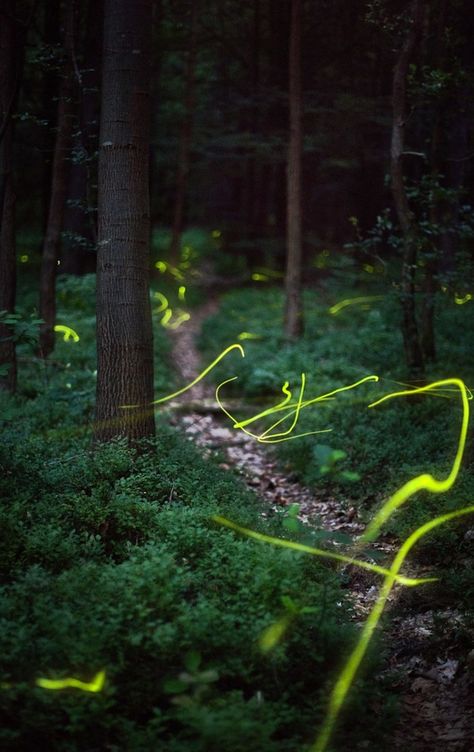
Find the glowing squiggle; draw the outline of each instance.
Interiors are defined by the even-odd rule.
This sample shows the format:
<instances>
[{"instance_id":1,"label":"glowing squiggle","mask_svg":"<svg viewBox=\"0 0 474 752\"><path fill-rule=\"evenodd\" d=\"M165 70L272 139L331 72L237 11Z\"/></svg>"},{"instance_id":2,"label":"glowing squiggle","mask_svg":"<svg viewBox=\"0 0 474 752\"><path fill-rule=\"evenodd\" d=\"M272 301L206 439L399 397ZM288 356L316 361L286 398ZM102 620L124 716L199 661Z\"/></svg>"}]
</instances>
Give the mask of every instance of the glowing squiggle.
<instances>
[{"instance_id":1,"label":"glowing squiggle","mask_svg":"<svg viewBox=\"0 0 474 752\"><path fill-rule=\"evenodd\" d=\"M302 409L316 403L332 399L336 394L353 389L366 382L379 380L379 376L373 375L365 377L352 384L341 387L306 401L302 400L305 378L305 374L302 374L302 388L297 403L291 403L291 393L288 387L289 382L284 383L282 390L287 396L284 400L276 405L258 413L250 418L239 421L226 409L220 397L220 389L238 377L233 377L219 384L216 390L216 400L222 410L233 423L234 428L241 429L244 433L262 443L277 443L305 436L328 432L333 429L322 429L318 431L310 431L292 436L288 435L295 427ZM245 427L258 420L281 410L290 410L285 416L277 421L262 433L258 434L248 431ZM271 435L272 431L285 420L295 415L291 428L286 431Z\"/></svg>"},{"instance_id":2,"label":"glowing squiggle","mask_svg":"<svg viewBox=\"0 0 474 752\"><path fill-rule=\"evenodd\" d=\"M54 325L54 331L60 333L64 333L64 338L63 336L64 341L68 341L71 339L77 343L80 339L80 338L76 331L70 327L65 325Z\"/></svg>"},{"instance_id":3,"label":"glowing squiggle","mask_svg":"<svg viewBox=\"0 0 474 752\"><path fill-rule=\"evenodd\" d=\"M391 570L385 568L377 565L337 553L313 547L307 545L271 536L243 527L228 519L219 515L213 515L212 518L215 522L253 539L276 546L314 555L340 562L349 565L353 565L386 577L391 574ZM437 578L412 578L397 574L395 580L400 583L407 586L415 586L430 582L437 581Z\"/></svg>"},{"instance_id":4,"label":"glowing squiggle","mask_svg":"<svg viewBox=\"0 0 474 752\"><path fill-rule=\"evenodd\" d=\"M337 720L343 704L352 685L356 673L365 655L371 639L375 630L378 625L399 571L411 549L419 539L435 528L450 520L460 516L474 513L474 505L437 517L415 530L403 544L397 554L389 572L382 585L377 601L373 607L364 625L358 641L336 683L331 695L328 712L320 732L309 752L324 752Z\"/></svg>"},{"instance_id":5,"label":"glowing squiggle","mask_svg":"<svg viewBox=\"0 0 474 752\"><path fill-rule=\"evenodd\" d=\"M422 537L435 528L451 520L461 516L474 513L474 505L436 517L415 530L400 547L389 570L357 560L344 557L357 566L384 574L384 579L377 600L364 625L360 636L339 677L331 694L328 710L320 732L310 752L325 752L328 743L347 695L351 687L358 669L366 653L374 632L379 623L389 596L396 582L401 582L399 572L410 550ZM377 514L360 540L365 541L373 539L379 531L382 525L394 511L420 490L427 490L437 494L450 489L458 476L465 447L469 418L469 392L463 382L459 379L452 378L438 381L426 386L390 394L368 405L372 407L394 397L429 392L439 393L439 389L451 385L459 389L461 396L463 412L458 446L451 470L446 479L439 481L429 474L423 474L409 481L391 497ZM328 558L343 560L342 555L333 553L265 535L239 526L234 523L219 516L213 516L215 521L257 540L275 545L306 552ZM286 625L277 623L276 629L283 636ZM273 646L277 635L270 631L268 638ZM401 584L421 584L420 580Z\"/></svg>"},{"instance_id":6,"label":"glowing squiggle","mask_svg":"<svg viewBox=\"0 0 474 752\"><path fill-rule=\"evenodd\" d=\"M174 398L189 390L205 377L228 353L235 349L239 351L242 357L245 357L245 353L243 348L240 344L236 343L229 346L224 350L190 383L178 390L172 393L151 402L150 405L161 404ZM123 409L134 409L142 406L137 404L135 405L127 405L119 406Z\"/></svg>"},{"instance_id":7,"label":"glowing squiggle","mask_svg":"<svg viewBox=\"0 0 474 752\"><path fill-rule=\"evenodd\" d=\"M80 689L81 691L95 693L101 692L105 684L106 674L105 670L100 670L90 682L84 682L73 677L69 677L62 679L56 679L40 678L36 679L35 684L39 687L49 690L60 690L70 688Z\"/></svg>"},{"instance_id":8,"label":"glowing squiggle","mask_svg":"<svg viewBox=\"0 0 474 752\"><path fill-rule=\"evenodd\" d=\"M363 296L351 298L343 300L336 304L332 306L328 309L329 313L333 315L337 315L341 311L350 306L358 305L362 305L368 303L378 300L383 299L383 296L379 295L374 296Z\"/></svg>"},{"instance_id":9,"label":"glowing squiggle","mask_svg":"<svg viewBox=\"0 0 474 752\"><path fill-rule=\"evenodd\" d=\"M457 387L461 395L463 413L460 432L456 454L450 473L444 480L437 480L430 474L422 474L412 479L402 486L382 507L368 526L361 539L363 541L374 540L381 527L394 511L406 502L409 498L420 490L424 490L434 493L442 493L448 491L453 485L459 473L466 442L469 420L469 411L468 392L463 382L459 379L452 378L438 381L423 387L393 393L385 396L370 404L369 408L374 407L392 398L424 393L449 385Z\"/></svg>"}]
</instances>

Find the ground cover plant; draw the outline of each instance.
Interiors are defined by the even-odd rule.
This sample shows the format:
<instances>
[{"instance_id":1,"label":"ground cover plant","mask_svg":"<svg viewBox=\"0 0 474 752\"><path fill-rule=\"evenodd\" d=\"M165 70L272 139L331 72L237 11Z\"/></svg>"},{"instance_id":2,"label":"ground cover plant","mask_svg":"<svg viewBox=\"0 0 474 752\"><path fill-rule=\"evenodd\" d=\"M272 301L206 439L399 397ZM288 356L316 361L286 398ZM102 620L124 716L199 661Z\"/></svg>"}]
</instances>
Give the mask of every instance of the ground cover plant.
<instances>
[{"instance_id":1,"label":"ground cover plant","mask_svg":"<svg viewBox=\"0 0 474 752\"><path fill-rule=\"evenodd\" d=\"M66 340L60 330L54 360L44 365L35 355L32 341L19 344L21 390L17 397L2 396L1 471L1 601L0 638L2 659L1 738L2 749L36 749L40 745L59 750L89 749L172 750L297 750L309 740L324 712L329 684L355 637L350 606L334 568L305 555L256 544L212 522L213 514L237 519L249 527L275 535L289 534L278 519L263 521L260 502L235 478L201 457L189 442L160 420L157 440L146 453L130 449L123 440L92 450L90 430L94 383L94 352L93 277L58 282L59 320L79 334L79 341ZM361 681L341 733L341 745L380 737L380 727L354 722L381 690ZM296 607L299 615L282 641L266 654L258 646L263 632ZM97 694L72 688L48 692L41 683L74 677L87 684L103 670L107 679ZM166 329L158 326L157 394L174 382L164 356ZM31 300L24 296L25 313Z\"/></svg>"},{"instance_id":2,"label":"ground cover plant","mask_svg":"<svg viewBox=\"0 0 474 752\"><path fill-rule=\"evenodd\" d=\"M382 281L362 297L358 289L341 288L333 281L305 293L306 331L297 344L286 342L283 331L283 298L278 288L264 289L262 285L226 295L218 313L204 324L201 345L208 358L231 341L245 340L246 358L222 362L215 377L216 383L237 376L225 385L220 394L225 406L225 396L247 395L239 419L248 415L248 406L257 402L263 406L278 403L283 382L288 381L295 396L299 392L302 372L306 374L305 398L309 399L372 374L377 374L380 379L301 411L295 433L329 431L275 444L275 450L288 471L294 472L307 484L341 498L348 506L356 502L362 518L369 521L388 496L412 477L428 472L443 478L449 471L455 451L462 415L457 396L445 394L426 397L415 403L399 400L368 410L368 405L388 393L404 389L402 342L398 330L399 307L397 297ZM469 609L474 587L464 563L469 556L469 537L465 535L471 524L468 519L457 526L441 529L422 540L413 555L442 567L448 562L451 603L463 602ZM473 383L474 364L452 333L464 327L467 311L451 295L439 293L437 320L439 359L428 375L428 382L455 375L465 379L468 385ZM422 492L387 522L386 530L404 539L435 513L450 512L469 503L473 496L474 486L469 447L459 479L453 488L437 498ZM439 588L432 591L434 601L439 595Z\"/></svg>"}]
</instances>

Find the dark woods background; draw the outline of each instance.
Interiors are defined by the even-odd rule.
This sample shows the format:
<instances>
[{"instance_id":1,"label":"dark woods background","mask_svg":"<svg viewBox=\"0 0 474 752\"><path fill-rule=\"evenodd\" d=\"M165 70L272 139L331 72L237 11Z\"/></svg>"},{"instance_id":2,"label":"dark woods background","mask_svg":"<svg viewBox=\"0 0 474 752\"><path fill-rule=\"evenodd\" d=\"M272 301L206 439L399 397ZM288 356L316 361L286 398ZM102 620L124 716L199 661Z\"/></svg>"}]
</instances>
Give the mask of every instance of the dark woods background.
<instances>
[{"instance_id":1,"label":"dark woods background","mask_svg":"<svg viewBox=\"0 0 474 752\"><path fill-rule=\"evenodd\" d=\"M225 248L253 264L269 263L284 266L286 221L285 180L288 134L288 59L290 2L164 2L154 2L151 164L152 226L174 224L177 200L183 203L181 223L225 228ZM392 111L391 104L393 69L409 28L409 3L383 2L303 2L302 40L303 142L302 197L305 265L309 265L321 247L344 244L369 231L392 201L385 177L389 170ZM77 274L95 269L97 159L100 94L103 2L79 0L61 7L59 1L30 3L2 1L2 67L3 115L13 122L1 134L14 140L12 165L20 253L26 235L35 235L39 252L49 210L54 149L58 134L58 97L66 97L64 158L67 163L60 271ZM448 203L444 195L435 208L455 221L472 188L472 10L469 2L430 2L409 68L405 178L434 182L441 190L459 192ZM9 34L14 42L14 60L6 61ZM14 65L13 82L8 82L8 70Z\"/></svg>"}]
</instances>

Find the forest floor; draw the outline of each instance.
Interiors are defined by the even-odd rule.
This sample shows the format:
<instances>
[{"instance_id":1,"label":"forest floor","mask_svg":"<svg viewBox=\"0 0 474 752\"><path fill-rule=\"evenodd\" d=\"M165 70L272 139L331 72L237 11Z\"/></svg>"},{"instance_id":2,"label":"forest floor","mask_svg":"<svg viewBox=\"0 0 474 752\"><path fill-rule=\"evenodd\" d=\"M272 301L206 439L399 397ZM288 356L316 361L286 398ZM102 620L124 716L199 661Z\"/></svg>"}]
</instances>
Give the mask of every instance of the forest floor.
<instances>
[{"instance_id":1,"label":"forest floor","mask_svg":"<svg viewBox=\"0 0 474 752\"><path fill-rule=\"evenodd\" d=\"M395 590L389 603L390 621L386 635L387 652L385 666L380 676L387 676L399 703L399 717L387 741L388 750L411 752L471 752L474 744L474 649L469 655L466 670L462 670L455 645L456 631L463 619L463 614L453 609L435 610L420 607L415 597L400 606L399 591ZM173 420L201 448L205 456L218 451L221 458L220 467L239 472L246 484L264 501L262 514L275 513L298 503L300 521L310 524L315 520L327 530L344 532L356 537L365 529L355 507L348 508L337 499L304 487L289 473L282 470L271 451L251 438L224 425L223 415L215 400L214 387L205 381L201 381L173 403ZM217 299L211 299L194 312L191 319L172 333L172 362L184 383L190 383L204 369L196 343L203 321L218 309ZM349 580L354 607L354 620L363 622L377 598L378 590L370 576L358 573ZM389 536L382 537L375 547L390 557L397 549L397 540ZM415 576L424 576L418 569Z\"/></svg>"}]
</instances>

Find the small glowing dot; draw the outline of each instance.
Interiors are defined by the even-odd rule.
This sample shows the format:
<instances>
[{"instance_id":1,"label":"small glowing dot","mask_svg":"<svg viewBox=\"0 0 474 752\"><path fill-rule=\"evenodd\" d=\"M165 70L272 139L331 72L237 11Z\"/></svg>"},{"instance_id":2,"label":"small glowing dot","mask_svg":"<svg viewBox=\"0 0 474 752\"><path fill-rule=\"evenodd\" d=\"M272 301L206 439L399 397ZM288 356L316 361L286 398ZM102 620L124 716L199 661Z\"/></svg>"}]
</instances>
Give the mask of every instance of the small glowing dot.
<instances>
[{"instance_id":1,"label":"small glowing dot","mask_svg":"<svg viewBox=\"0 0 474 752\"><path fill-rule=\"evenodd\" d=\"M217 239L221 237L222 235L221 231L217 229L216 229L211 232L211 234L212 238Z\"/></svg>"},{"instance_id":2,"label":"small glowing dot","mask_svg":"<svg viewBox=\"0 0 474 752\"><path fill-rule=\"evenodd\" d=\"M166 272L167 268L167 264L164 262L160 260L155 263L155 268L158 269L159 272L162 273Z\"/></svg>"},{"instance_id":3,"label":"small glowing dot","mask_svg":"<svg viewBox=\"0 0 474 752\"><path fill-rule=\"evenodd\" d=\"M29 255L27 254L22 254L20 257L20 262L23 263L27 263L29 260Z\"/></svg>"}]
</instances>

